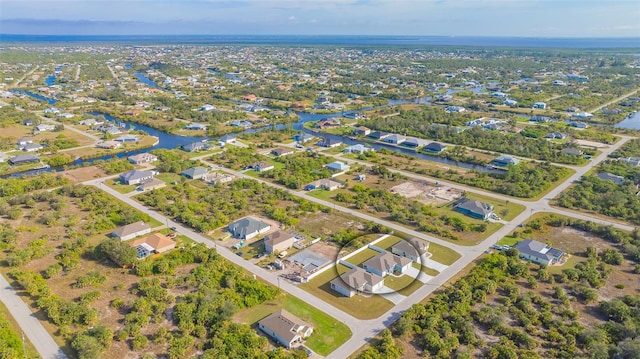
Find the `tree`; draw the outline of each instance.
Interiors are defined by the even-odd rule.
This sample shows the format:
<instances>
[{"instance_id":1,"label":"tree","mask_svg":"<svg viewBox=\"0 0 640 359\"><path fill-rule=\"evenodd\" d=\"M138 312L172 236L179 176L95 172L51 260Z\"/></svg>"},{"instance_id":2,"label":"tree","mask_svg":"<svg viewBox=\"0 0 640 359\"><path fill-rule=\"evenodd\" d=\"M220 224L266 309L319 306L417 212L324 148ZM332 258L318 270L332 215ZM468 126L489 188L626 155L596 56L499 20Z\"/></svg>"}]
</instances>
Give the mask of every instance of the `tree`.
<instances>
[{"instance_id":1,"label":"tree","mask_svg":"<svg viewBox=\"0 0 640 359\"><path fill-rule=\"evenodd\" d=\"M123 266L134 266L137 262L137 250L116 238L111 238L101 242L95 249L96 256L107 257L116 263Z\"/></svg>"}]
</instances>

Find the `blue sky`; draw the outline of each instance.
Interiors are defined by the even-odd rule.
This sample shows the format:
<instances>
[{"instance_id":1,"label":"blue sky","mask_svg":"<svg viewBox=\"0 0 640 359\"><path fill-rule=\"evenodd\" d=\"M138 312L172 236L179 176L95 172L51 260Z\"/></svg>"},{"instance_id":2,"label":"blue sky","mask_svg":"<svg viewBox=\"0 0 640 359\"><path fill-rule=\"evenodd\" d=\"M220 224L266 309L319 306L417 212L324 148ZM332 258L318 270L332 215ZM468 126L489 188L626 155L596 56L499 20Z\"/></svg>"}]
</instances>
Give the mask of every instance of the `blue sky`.
<instances>
[{"instance_id":1,"label":"blue sky","mask_svg":"<svg viewBox=\"0 0 640 359\"><path fill-rule=\"evenodd\" d=\"M0 33L11 34L94 35L107 34L286 34L313 35L317 34L378 35L470 36L563 37L640 37L640 1L634 0L229 0L0 0Z\"/></svg>"}]
</instances>

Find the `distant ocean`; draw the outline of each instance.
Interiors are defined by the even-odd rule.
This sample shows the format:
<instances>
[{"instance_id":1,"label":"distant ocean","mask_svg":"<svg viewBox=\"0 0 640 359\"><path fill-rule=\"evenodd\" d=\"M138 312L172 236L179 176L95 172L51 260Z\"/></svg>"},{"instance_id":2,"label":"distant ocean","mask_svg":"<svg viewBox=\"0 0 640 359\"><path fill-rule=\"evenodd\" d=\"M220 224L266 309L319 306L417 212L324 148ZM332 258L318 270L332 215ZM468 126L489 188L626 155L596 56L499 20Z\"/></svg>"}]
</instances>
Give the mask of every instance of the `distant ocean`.
<instances>
[{"instance_id":1,"label":"distant ocean","mask_svg":"<svg viewBox=\"0 0 640 359\"><path fill-rule=\"evenodd\" d=\"M401 46L475 46L537 48L575 48L579 49L616 48L640 48L640 37L630 38L551 38L517 37L427 36L346 36L325 35L319 36L276 35L105 35L87 36L65 35L28 35L0 34L0 45L7 45L19 43L84 43L161 44L246 44L329 45L356 46L360 45Z\"/></svg>"}]
</instances>

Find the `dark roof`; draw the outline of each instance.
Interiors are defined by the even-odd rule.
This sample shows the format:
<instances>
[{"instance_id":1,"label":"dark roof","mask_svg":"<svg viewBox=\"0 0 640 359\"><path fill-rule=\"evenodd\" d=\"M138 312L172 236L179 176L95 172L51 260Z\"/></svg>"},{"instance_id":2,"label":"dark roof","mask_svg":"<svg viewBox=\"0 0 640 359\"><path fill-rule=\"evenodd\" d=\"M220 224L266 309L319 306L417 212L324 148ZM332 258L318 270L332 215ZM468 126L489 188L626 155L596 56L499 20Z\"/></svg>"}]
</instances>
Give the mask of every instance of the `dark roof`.
<instances>
[{"instance_id":1,"label":"dark roof","mask_svg":"<svg viewBox=\"0 0 640 359\"><path fill-rule=\"evenodd\" d=\"M369 137L379 139L388 135L388 133L383 131L374 131L367 136Z\"/></svg>"},{"instance_id":2,"label":"dark roof","mask_svg":"<svg viewBox=\"0 0 640 359\"><path fill-rule=\"evenodd\" d=\"M610 181L616 184L622 184L625 180L626 179L622 176L616 175L606 172L601 172L596 175L601 179L606 181Z\"/></svg>"},{"instance_id":3,"label":"dark roof","mask_svg":"<svg viewBox=\"0 0 640 359\"><path fill-rule=\"evenodd\" d=\"M467 210L473 213L481 214L485 216L490 214L493 210L493 206L480 201L468 199L463 199L454 207Z\"/></svg>"},{"instance_id":4,"label":"dark roof","mask_svg":"<svg viewBox=\"0 0 640 359\"><path fill-rule=\"evenodd\" d=\"M432 142L430 143L423 148L427 150L438 151L442 151L445 147L446 149L446 145L441 144L436 142Z\"/></svg>"},{"instance_id":5,"label":"dark roof","mask_svg":"<svg viewBox=\"0 0 640 359\"><path fill-rule=\"evenodd\" d=\"M204 175L208 172L207 168L200 166L196 166L183 171L180 173L183 175L190 178L195 178L195 177Z\"/></svg>"},{"instance_id":6,"label":"dark roof","mask_svg":"<svg viewBox=\"0 0 640 359\"><path fill-rule=\"evenodd\" d=\"M26 154L28 155L18 155L13 157L9 159L9 163L14 164L30 162L35 162L40 161L39 157L34 155Z\"/></svg>"}]
</instances>

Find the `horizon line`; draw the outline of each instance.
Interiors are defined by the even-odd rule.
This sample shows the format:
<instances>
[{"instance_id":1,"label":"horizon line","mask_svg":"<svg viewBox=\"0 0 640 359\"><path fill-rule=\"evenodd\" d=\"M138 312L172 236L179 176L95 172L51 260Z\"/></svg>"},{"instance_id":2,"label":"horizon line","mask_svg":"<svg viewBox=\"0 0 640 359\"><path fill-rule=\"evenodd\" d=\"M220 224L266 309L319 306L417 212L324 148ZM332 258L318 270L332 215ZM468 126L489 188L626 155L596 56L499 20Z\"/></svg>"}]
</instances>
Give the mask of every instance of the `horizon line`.
<instances>
[{"instance_id":1,"label":"horizon line","mask_svg":"<svg viewBox=\"0 0 640 359\"><path fill-rule=\"evenodd\" d=\"M83 37L106 36L120 37L133 36L177 36L179 37L188 36L278 36L315 37L418 37L441 38L485 38L530 39L640 39L640 36L586 36L582 37L574 36L511 36L489 35L432 35L410 34L395 35L385 34L279 34L275 33L271 34L84 34L80 35L76 34L36 34L14 33L0 33L0 37L5 36L41 36L45 37L68 36Z\"/></svg>"}]
</instances>

